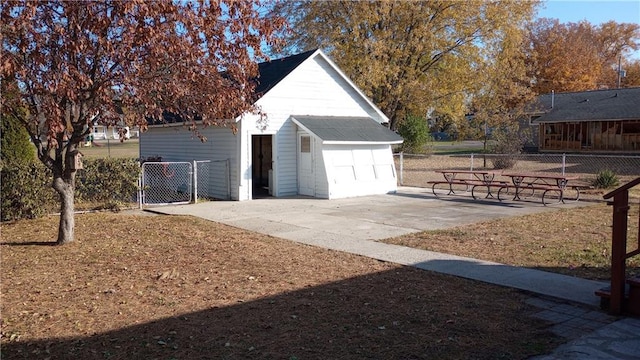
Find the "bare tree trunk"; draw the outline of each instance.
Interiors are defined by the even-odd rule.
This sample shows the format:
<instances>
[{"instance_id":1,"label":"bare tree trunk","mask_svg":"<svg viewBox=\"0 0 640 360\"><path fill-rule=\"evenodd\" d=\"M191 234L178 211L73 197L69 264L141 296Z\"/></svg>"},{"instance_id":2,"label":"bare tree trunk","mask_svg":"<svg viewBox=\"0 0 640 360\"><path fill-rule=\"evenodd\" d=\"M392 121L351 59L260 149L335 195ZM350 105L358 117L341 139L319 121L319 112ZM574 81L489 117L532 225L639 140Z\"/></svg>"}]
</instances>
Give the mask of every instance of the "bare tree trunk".
<instances>
[{"instance_id":1,"label":"bare tree trunk","mask_svg":"<svg viewBox=\"0 0 640 360\"><path fill-rule=\"evenodd\" d=\"M61 245L75 241L74 240L74 230L75 226L74 209L74 177L72 174L71 179L56 178L54 180L53 187L60 196L60 218L58 232L57 244Z\"/></svg>"},{"instance_id":2,"label":"bare tree trunk","mask_svg":"<svg viewBox=\"0 0 640 360\"><path fill-rule=\"evenodd\" d=\"M57 244L61 245L75 241L74 236L75 220L74 216L75 204L75 180L76 170L71 168L70 164L73 160L73 155L74 151L67 151L64 155L65 161L61 161L64 156L59 156L57 161L54 164L54 179L52 185L53 189L60 195L60 218L58 232Z\"/></svg>"}]
</instances>

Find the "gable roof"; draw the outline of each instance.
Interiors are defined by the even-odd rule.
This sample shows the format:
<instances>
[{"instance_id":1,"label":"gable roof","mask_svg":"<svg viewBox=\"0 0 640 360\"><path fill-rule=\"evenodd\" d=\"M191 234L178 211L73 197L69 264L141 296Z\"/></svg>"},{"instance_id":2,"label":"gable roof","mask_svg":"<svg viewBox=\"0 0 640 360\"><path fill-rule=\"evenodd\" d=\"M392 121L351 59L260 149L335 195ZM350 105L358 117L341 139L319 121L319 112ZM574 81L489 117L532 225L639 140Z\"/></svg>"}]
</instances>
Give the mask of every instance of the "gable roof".
<instances>
[{"instance_id":1,"label":"gable roof","mask_svg":"<svg viewBox=\"0 0 640 360\"><path fill-rule=\"evenodd\" d=\"M333 71L335 71L342 80L357 93L357 94L375 113L382 123L388 123L389 119L358 87L321 49L315 49L295 55L258 64L259 66L259 76L257 80L258 84L256 90L256 94L259 99L299 66L307 60L318 57L325 61Z\"/></svg>"},{"instance_id":2,"label":"gable roof","mask_svg":"<svg viewBox=\"0 0 640 360\"><path fill-rule=\"evenodd\" d=\"M254 91L256 101L261 98L299 66L306 61L317 56L323 59L371 108L383 122L389 122L388 118L328 57L320 49L314 49L302 53L282 58L260 63L258 65L259 76L255 79L257 85ZM163 120L147 119L148 125L184 124L184 119L179 115L164 111L163 114Z\"/></svg>"},{"instance_id":3,"label":"gable roof","mask_svg":"<svg viewBox=\"0 0 640 360\"><path fill-rule=\"evenodd\" d=\"M346 117L324 116L308 116L294 115L291 117L294 123L295 123L309 133L320 139L323 144L371 144L375 143L384 144L398 144L403 142L403 138L399 135L369 117Z\"/></svg>"},{"instance_id":4,"label":"gable roof","mask_svg":"<svg viewBox=\"0 0 640 360\"><path fill-rule=\"evenodd\" d=\"M541 115L531 123L554 122L570 122L616 120L640 120L640 87L626 88L564 93L548 94L542 95L537 98L535 113Z\"/></svg>"},{"instance_id":5,"label":"gable roof","mask_svg":"<svg viewBox=\"0 0 640 360\"><path fill-rule=\"evenodd\" d=\"M258 84L254 92L260 97L276 85L292 71L317 51L316 49L283 58L260 63L258 65L259 76L256 80Z\"/></svg>"}]
</instances>

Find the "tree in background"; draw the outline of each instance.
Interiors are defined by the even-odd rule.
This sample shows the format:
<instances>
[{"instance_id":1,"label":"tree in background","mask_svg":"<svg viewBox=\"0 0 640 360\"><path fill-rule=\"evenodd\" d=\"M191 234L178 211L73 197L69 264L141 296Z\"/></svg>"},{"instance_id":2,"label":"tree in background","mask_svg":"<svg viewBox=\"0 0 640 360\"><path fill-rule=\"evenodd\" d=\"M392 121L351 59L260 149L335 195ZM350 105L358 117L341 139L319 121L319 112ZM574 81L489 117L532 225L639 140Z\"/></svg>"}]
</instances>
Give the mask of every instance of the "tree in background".
<instances>
[{"instance_id":1,"label":"tree in background","mask_svg":"<svg viewBox=\"0 0 640 360\"><path fill-rule=\"evenodd\" d=\"M621 77L621 83L622 87L640 87L640 60L634 60L632 61L628 61L622 64L622 68L626 73L625 77Z\"/></svg>"},{"instance_id":2,"label":"tree in background","mask_svg":"<svg viewBox=\"0 0 640 360\"><path fill-rule=\"evenodd\" d=\"M520 130L520 122L526 117L527 107L534 99L534 95L531 90L525 50L526 46L526 33L521 31L522 27L505 27L503 36L497 37L492 41L485 44L488 53L493 54L482 66L477 73L478 79L478 87L472 100L472 111L475 123L481 126L484 144L484 153L488 151L488 140L490 128L495 142L492 151L502 154L513 154L522 152L524 143L523 134ZM509 164L500 164L501 167ZM506 31L512 31L508 35ZM486 158L484 164L486 168Z\"/></svg>"},{"instance_id":3,"label":"tree in background","mask_svg":"<svg viewBox=\"0 0 640 360\"><path fill-rule=\"evenodd\" d=\"M415 154L419 154L424 152L424 148L430 138L429 128L427 124L426 119L420 116L410 115L398 126L397 132L403 137L404 141L402 145L402 151L403 151Z\"/></svg>"},{"instance_id":4,"label":"tree in background","mask_svg":"<svg viewBox=\"0 0 640 360\"><path fill-rule=\"evenodd\" d=\"M584 21L577 23L562 24L556 19L550 19L542 18L531 24L529 30L529 61L531 68L531 76L534 80L533 87L537 94L549 93L553 91L560 92L594 90L600 88L617 88L617 79L618 61L628 55L631 50L637 50L640 45L640 24L619 24L612 21L596 26Z\"/></svg>"},{"instance_id":5,"label":"tree in background","mask_svg":"<svg viewBox=\"0 0 640 360\"><path fill-rule=\"evenodd\" d=\"M220 124L248 111L258 111L253 105L257 60L266 58L261 50L262 43L273 44L274 34L283 23L280 19L261 16L261 1L180 2L167 0L163 1L24 1L4 1L0 11L2 43L1 73L3 82L15 80L19 86L21 97L2 102L2 112L13 116L27 129L36 148L38 158L53 174L52 188L59 194L61 211L57 243L63 244L74 240L74 194L76 170L74 159L79 144L91 130L92 122L98 117L104 123L112 125L122 120L120 113L124 109L124 121L137 122L144 130L148 118L162 119L163 110L171 111L191 123L190 129L197 133L196 120L206 125Z\"/></svg>"},{"instance_id":6,"label":"tree in background","mask_svg":"<svg viewBox=\"0 0 640 360\"><path fill-rule=\"evenodd\" d=\"M478 71L491 56L484 45L514 33L506 28L523 27L523 22L533 15L538 2L524 1L453 1L306 1L284 2L275 7L275 12L290 20L290 30L286 50L292 52L317 48L324 48L341 68L390 119L390 129L396 129L399 123L410 114L428 114L433 110L462 121L469 98L478 87Z\"/></svg>"}]
</instances>

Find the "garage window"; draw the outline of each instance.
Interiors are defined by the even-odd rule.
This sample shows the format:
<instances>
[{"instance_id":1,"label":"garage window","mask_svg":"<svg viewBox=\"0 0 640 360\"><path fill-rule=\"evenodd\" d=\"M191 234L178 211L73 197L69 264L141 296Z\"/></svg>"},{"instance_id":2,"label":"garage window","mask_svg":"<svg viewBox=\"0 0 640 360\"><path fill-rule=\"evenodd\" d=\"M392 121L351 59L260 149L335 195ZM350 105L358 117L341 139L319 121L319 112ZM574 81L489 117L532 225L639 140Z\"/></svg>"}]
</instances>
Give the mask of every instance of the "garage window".
<instances>
[{"instance_id":1,"label":"garage window","mask_svg":"<svg viewBox=\"0 0 640 360\"><path fill-rule=\"evenodd\" d=\"M310 136L301 136L300 141L300 152L303 153L310 153L311 146L310 145Z\"/></svg>"}]
</instances>

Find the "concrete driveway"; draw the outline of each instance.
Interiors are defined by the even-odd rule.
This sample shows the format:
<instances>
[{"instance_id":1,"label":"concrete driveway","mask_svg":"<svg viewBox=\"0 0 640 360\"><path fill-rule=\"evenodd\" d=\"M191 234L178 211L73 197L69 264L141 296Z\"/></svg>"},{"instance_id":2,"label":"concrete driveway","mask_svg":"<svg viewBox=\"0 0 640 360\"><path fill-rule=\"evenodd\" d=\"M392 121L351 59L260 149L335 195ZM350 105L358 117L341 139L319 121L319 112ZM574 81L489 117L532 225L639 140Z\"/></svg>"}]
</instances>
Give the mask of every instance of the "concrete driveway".
<instances>
[{"instance_id":1,"label":"concrete driveway","mask_svg":"<svg viewBox=\"0 0 640 360\"><path fill-rule=\"evenodd\" d=\"M436 198L429 189L403 187L395 194L380 195L345 199L327 200L300 197L261 199L241 202L217 201L189 205L165 206L153 209L158 213L176 215L190 215L261 233L310 245L366 256L380 260L521 289L595 306L598 301L593 292L603 287L603 283L563 275L499 264L491 262L393 245L374 241L424 230L443 229L503 217L514 216L586 205L583 201L545 207L540 201L520 201L474 200L469 196L443 196Z\"/></svg>"},{"instance_id":2,"label":"concrete driveway","mask_svg":"<svg viewBox=\"0 0 640 360\"><path fill-rule=\"evenodd\" d=\"M263 199L241 202L208 202L191 205L158 207L153 210L159 213L191 215L249 230L324 248L348 252L381 260L528 291L589 306L589 310L564 303L544 302L543 310L534 316L555 322L552 331L561 334L571 334L577 326L582 333L595 328L600 328L591 334L560 347L553 355L538 357L542 359L578 358L587 359L617 358L621 354L637 354L639 321L629 318L607 325L611 320L601 322L596 319L609 317L595 310L600 303L593 291L605 287L606 283L548 272L393 245L372 241L424 230L441 229L493 219L588 205L586 202L573 202L544 207L540 202L481 200L474 200L469 196L442 196L437 198L427 189L402 187L394 194L334 200L324 200L298 197L294 198ZM543 300L534 298L529 301L539 302Z\"/></svg>"},{"instance_id":3,"label":"concrete driveway","mask_svg":"<svg viewBox=\"0 0 640 360\"><path fill-rule=\"evenodd\" d=\"M432 194L430 189L401 187L396 194L379 195L344 199L327 200L304 197L286 198L268 198L241 202L229 201L215 201L188 205L164 206L152 210L165 214L192 215L237 227L296 241L313 239L360 240L377 240L425 230L444 229L503 217L514 216L586 205L584 202L571 202L544 207L540 201L521 201L473 200L468 194L436 197Z\"/></svg>"}]
</instances>

